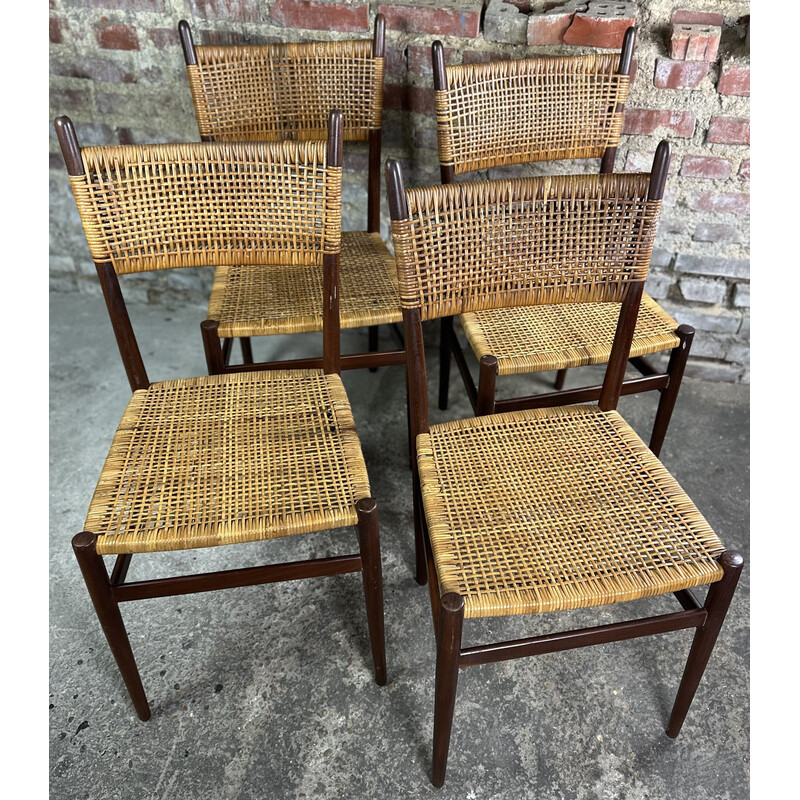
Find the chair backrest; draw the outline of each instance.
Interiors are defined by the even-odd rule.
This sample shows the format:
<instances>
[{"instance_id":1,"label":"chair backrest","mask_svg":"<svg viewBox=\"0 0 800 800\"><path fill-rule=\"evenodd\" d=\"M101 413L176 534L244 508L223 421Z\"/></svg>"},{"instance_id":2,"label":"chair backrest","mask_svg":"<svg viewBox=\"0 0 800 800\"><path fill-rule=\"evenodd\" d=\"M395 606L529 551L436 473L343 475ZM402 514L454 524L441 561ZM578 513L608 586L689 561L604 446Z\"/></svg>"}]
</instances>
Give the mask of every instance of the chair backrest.
<instances>
[{"instance_id":1,"label":"chair backrest","mask_svg":"<svg viewBox=\"0 0 800 800\"><path fill-rule=\"evenodd\" d=\"M662 141L656 152L652 173L557 176L459 183L405 190L398 161L389 159L386 174L403 313L411 323L478 310L555 303L622 302L620 321L609 365L618 398L644 281L647 275L670 155L669 143ZM601 405L610 403L612 395L607 394Z\"/></svg>"},{"instance_id":2,"label":"chair backrest","mask_svg":"<svg viewBox=\"0 0 800 800\"><path fill-rule=\"evenodd\" d=\"M241 264L284 264L317 265L335 273L336 314L323 321L335 328L338 343L338 264L341 236L342 113L331 111L326 141L159 144L80 148L71 120L58 116L55 125L88 244L100 278L118 338L125 333L124 362L130 357L142 364L122 299L116 275L171 268Z\"/></svg>"},{"instance_id":3,"label":"chair backrest","mask_svg":"<svg viewBox=\"0 0 800 800\"><path fill-rule=\"evenodd\" d=\"M582 158L604 158L603 171L610 172L621 133L624 105L627 97L635 31L631 26L625 33L621 54L542 57L445 67L442 42L433 42L432 50L439 156L443 183L452 182L454 175L486 168L530 162Z\"/></svg>"}]
</instances>

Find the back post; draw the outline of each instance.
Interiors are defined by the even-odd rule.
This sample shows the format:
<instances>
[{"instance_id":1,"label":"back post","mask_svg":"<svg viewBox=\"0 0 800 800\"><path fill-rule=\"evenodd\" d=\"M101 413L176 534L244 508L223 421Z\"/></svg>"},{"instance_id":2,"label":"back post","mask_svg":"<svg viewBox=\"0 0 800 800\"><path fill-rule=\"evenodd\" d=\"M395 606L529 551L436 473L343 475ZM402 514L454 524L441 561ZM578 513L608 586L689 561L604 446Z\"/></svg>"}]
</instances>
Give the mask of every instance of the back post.
<instances>
[{"instance_id":1,"label":"back post","mask_svg":"<svg viewBox=\"0 0 800 800\"><path fill-rule=\"evenodd\" d=\"M340 353L339 279L340 254L338 253L323 253L324 298L323 315L323 369L326 374L341 372ZM334 108L329 115L327 150L326 159L328 167L343 167L343 111Z\"/></svg>"},{"instance_id":2,"label":"back post","mask_svg":"<svg viewBox=\"0 0 800 800\"><path fill-rule=\"evenodd\" d=\"M94 261L120 353L132 391L147 388L150 384L118 281L118 277L111 262L98 262ZM81 155L81 150L73 124L68 116L58 116L53 123L70 178L86 176Z\"/></svg>"},{"instance_id":3,"label":"back post","mask_svg":"<svg viewBox=\"0 0 800 800\"><path fill-rule=\"evenodd\" d=\"M433 81L435 91L448 91L448 86L442 41L433 41L431 50L432 54ZM440 170L441 180L443 184L453 183L455 179L455 170L452 164L445 165L440 163Z\"/></svg>"},{"instance_id":4,"label":"back post","mask_svg":"<svg viewBox=\"0 0 800 800\"><path fill-rule=\"evenodd\" d=\"M381 178L381 164L382 130L369 130L368 203L368 217L367 228L370 233L380 233ZM372 55L373 59L384 58L385 50L385 17L381 14L376 15L372 49Z\"/></svg>"},{"instance_id":5,"label":"back post","mask_svg":"<svg viewBox=\"0 0 800 800\"><path fill-rule=\"evenodd\" d=\"M630 26L625 32L622 47L619 66L617 74L629 76L632 64L632 59L636 36L635 26ZM600 173L613 173L617 150L617 144L612 147L607 147L602 157L600 169ZM618 102L614 112L620 114L624 112L624 104Z\"/></svg>"}]
</instances>

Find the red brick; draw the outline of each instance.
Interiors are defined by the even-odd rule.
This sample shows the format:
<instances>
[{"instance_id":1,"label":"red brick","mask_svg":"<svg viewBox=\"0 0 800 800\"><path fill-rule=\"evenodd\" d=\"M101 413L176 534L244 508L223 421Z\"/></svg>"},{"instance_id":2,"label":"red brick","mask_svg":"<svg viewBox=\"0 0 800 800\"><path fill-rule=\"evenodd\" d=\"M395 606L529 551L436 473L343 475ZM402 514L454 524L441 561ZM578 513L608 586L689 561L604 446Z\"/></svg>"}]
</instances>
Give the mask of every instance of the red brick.
<instances>
[{"instance_id":1,"label":"red brick","mask_svg":"<svg viewBox=\"0 0 800 800\"><path fill-rule=\"evenodd\" d=\"M575 8L568 11L561 11L557 8L543 14L531 14L528 19L527 36L528 45L541 45L562 44L563 36L572 23L575 15Z\"/></svg>"},{"instance_id":2,"label":"red brick","mask_svg":"<svg viewBox=\"0 0 800 800\"><path fill-rule=\"evenodd\" d=\"M189 0L188 4L193 12L192 16L213 20L218 20L248 22L263 22L263 14L259 0Z\"/></svg>"},{"instance_id":3,"label":"red brick","mask_svg":"<svg viewBox=\"0 0 800 800\"><path fill-rule=\"evenodd\" d=\"M654 148L651 152L641 151L629 151L626 158L624 172L650 172L652 169L655 151ZM669 174L674 173L676 166L676 160L673 156L670 163Z\"/></svg>"},{"instance_id":4,"label":"red brick","mask_svg":"<svg viewBox=\"0 0 800 800\"><path fill-rule=\"evenodd\" d=\"M435 109L435 93L433 88L426 88L404 85L385 85L384 90L384 108L389 109L394 109L424 113L433 113Z\"/></svg>"},{"instance_id":5,"label":"red brick","mask_svg":"<svg viewBox=\"0 0 800 800\"><path fill-rule=\"evenodd\" d=\"M623 133L644 135L657 134L661 132L671 133L680 138L688 138L693 135L695 126L696 118L693 111L676 111L632 108L626 109L623 124Z\"/></svg>"},{"instance_id":6,"label":"red brick","mask_svg":"<svg viewBox=\"0 0 800 800\"><path fill-rule=\"evenodd\" d=\"M725 64L722 69L720 78L717 85L718 92L723 95L750 96L750 67L746 66L730 64Z\"/></svg>"},{"instance_id":7,"label":"red brick","mask_svg":"<svg viewBox=\"0 0 800 800\"><path fill-rule=\"evenodd\" d=\"M563 44L618 49L622 47L624 32L636 22L636 5L631 2L617 2L598 0L589 0L587 11L575 15L572 23L563 36Z\"/></svg>"},{"instance_id":8,"label":"red brick","mask_svg":"<svg viewBox=\"0 0 800 800\"><path fill-rule=\"evenodd\" d=\"M369 8L366 3L352 4L333 2L319 2L315 0L275 0L270 13L270 21L285 27L319 30L348 31L363 31L369 29Z\"/></svg>"},{"instance_id":9,"label":"red brick","mask_svg":"<svg viewBox=\"0 0 800 800\"><path fill-rule=\"evenodd\" d=\"M726 179L730 177L731 169L731 162L727 159L714 157L694 156L685 156L681 165L680 174L683 177L688 177L718 179Z\"/></svg>"},{"instance_id":10,"label":"red brick","mask_svg":"<svg viewBox=\"0 0 800 800\"><path fill-rule=\"evenodd\" d=\"M104 49L127 50L136 50L140 49L138 35L135 29L126 25L113 23L109 24L98 23L95 27L96 36L100 47Z\"/></svg>"},{"instance_id":11,"label":"red brick","mask_svg":"<svg viewBox=\"0 0 800 800\"><path fill-rule=\"evenodd\" d=\"M711 242L716 243L722 242L731 243L739 243L742 239L738 228L731 225L719 223L699 223L691 237L695 241Z\"/></svg>"},{"instance_id":12,"label":"red brick","mask_svg":"<svg viewBox=\"0 0 800 800\"><path fill-rule=\"evenodd\" d=\"M417 75L432 75L432 65L431 46L421 46L409 45L408 50L407 64L409 73Z\"/></svg>"},{"instance_id":13,"label":"red brick","mask_svg":"<svg viewBox=\"0 0 800 800\"><path fill-rule=\"evenodd\" d=\"M179 42L177 27L171 28L157 28L148 30L147 34L149 39L158 49L162 49L175 47Z\"/></svg>"},{"instance_id":14,"label":"red brick","mask_svg":"<svg viewBox=\"0 0 800 800\"><path fill-rule=\"evenodd\" d=\"M716 143L731 144L749 145L750 141L750 121L746 118L740 118L715 116L711 118L708 133L708 142Z\"/></svg>"},{"instance_id":15,"label":"red brick","mask_svg":"<svg viewBox=\"0 0 800 800\"><path fill-rule=\"evenodd\" d=\"M721 27L724 23L724 15L716 13L691 11L692 10L675 10L671 18L671 24L696 24L716 26Z\"/></svg>"},{"instance_id":16,"label":"red brick","mask_svg":"<svg viewBox=\"0 0 800 800\"><path fill-rule=\"evenodd\" d=\"M49 21L49 41L55 44L63 42L63 28L65 24L62 20L50 16Z\"/></svg>"},{"instance_id":17,"label":"red brick","mask_svg":"<svg viewBox=\"0 0 800 800\"><path fill-rule=\"evenodd\" d=\"M696 210L715 212L730 213L739 216L749 216L750 210L750 198L749 194L737 193L728 193L706 192L697 195L692 204L692 208Z\"/></svg>"},{"instance_id":18,"label":"red brick","mask_svg":"<svg viewBox=\"0 0 800 800\"><path fill-rule=\"evenodd\" d=\"M140 11L165 13L166 9L165 4L165 0L121 0L87 0L70 0L69 5L74 6L91 8L114 9L129 11Z\"/></svg>"},{"instance_id":19,"label":"red brick","mask_svg":"<svg viewBox=\"0 0 800 800\"><path fill-rule=\"evenodd\" d=\"M673 25L670 46L670 58L677 60L704 61L712 62L716 59L721 36L721 28L716 26L680 24Z\"/></svg>"},{"instance_id":20,"label":"red brick","mask_svg":"<svg viewBox=\"0 0 800 800\"><path fill-rule=\"evenodd\" d=\"M483 4L482 0L461 0L457 2L450 1L424 6L417 3L397 4L388 5L380 4L376 10L385 16L387 31L413 32L435 35L450 35L469 38L474 38L479 35L481 14Z\"/></svg>"},{"instance_id":21,"label":"red brick","mask_svg":"<svg viewBox=\"0 0 800 800\"><path fill-rule=\"evenodd\" d=\"M697 61L676 61L663 58L658 58L656 64L654 78L654 84L657 88L680 89L697 89L709 72L709 62Z\"/></svg>"},{"instance_id":22,"label":"red brick","mask_svg":"<svg viewBox=\"0 0 800 800\"><path fill-rule=\"evenodd\" d=\"M750 181L750 159L746 159L741 162L739 170L739 176L744 179Z\"/></svg>"}]
</instances>

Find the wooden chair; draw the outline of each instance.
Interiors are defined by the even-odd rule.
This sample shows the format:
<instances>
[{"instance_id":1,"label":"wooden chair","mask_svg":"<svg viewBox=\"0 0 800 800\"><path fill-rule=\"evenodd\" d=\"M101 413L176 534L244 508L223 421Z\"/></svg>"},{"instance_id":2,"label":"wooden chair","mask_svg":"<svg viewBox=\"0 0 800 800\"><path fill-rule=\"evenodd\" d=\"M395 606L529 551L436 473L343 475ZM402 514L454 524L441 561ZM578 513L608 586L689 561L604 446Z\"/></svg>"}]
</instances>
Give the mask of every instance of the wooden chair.
<instances>
[{"instance_id":1,"label":"wooden chair","mask_svg":"<svg viewBox=\"0 0 800 800\"><path fill-rule=\"evenodd\" d=\"M398 162L387 163L387 182L404 317L412 424L416 453L414 504L420 569L427 570L437 647L432 783L440 787L444 781L459 668L692 627L697 630L667 731L673 737L678 734L728 608L743 563L740 556L727 550L677 482L616 411L643 286L647 274L670 152L666 141L657 150L652 174L560 176L464 183L405 190ZM422 321L503 307L587 302L613 303L620 313L598 405L557 406L488 415L429 425ZM461 646L464 619L534 614L626 601L674 592L683 609L673 613L565 632L469 647ZM689 588L711 583L707 599L701 605Z\"/></svg>"},{"instance_id":2,"label":"wooden chair","mask_svg":"<svg viewBox=\"0 0 800 800\"><path fill-rule=\"evenodd\" d=\"M341 369L404 364L404 350L378 351L380 325L401 322L394 259L380 236L380 186L385 24L383 16L377 15L373 40L363 40L224 46L195 46L188 23L182 19L179 29L199 131L203 141L268 141L325 139L329 110L336 107L344 111L344 141L368 141L369 153L367 231L344 231L341 243L341 324L342 328L369 327L368 353L342 354ZM210 374L254 368L250 337L318 331L322 328L323 277L320 269L293 263L271 264L234 263L217 266L209 303L205 342ZM244 365L228 364L233 337L241 340ZM294 359L291 366L319 366L319 359Z\"/></svg>"},{"instance_id":3,"label":"wooden chair","mask_svg":"<svg viewBox=\"0 0 800 800\"><path fill-rule=\"evenodd\" d=\"M636 31L631 27L626 32L621 54L548 57L446 67L441 42L432 45L440 169L443 183L452 183L457 175L504 165L571 159L601 158L601 173L613 172L627 94ZM555 304L461 314L460 323L480 366L476 387L450 316L441 320L439 408L447 409L451 352L455 359L474 410L487 413L593 400L600 396L600 385L562 391L568 368L608 362L618 311L609 304ZM630 363L642 376L623 381L623 395L657 389L661 394L649 448L658 456L676 401L694 333L692 326L680 325L650 297L644 293L631 350ZM557 369L555 392L510 399L496 399L497 377ZM671 349L667 370L659 370L644 356Z\"/></svg>"},{"instance_id":4,"label":"wooden chair","mask_svg":"<svg viewBox=\"0 0 800 800\"><path fill-rule=\"evenodd\" d=\"M376 683L386 683L381 566L377 514L349 403L338 372L338 275L341 175L341 112L332 112L329 142L148 145L80 148L71 120L58 116L55 126L82 221L133 394L116 434L88 511L85 530L74 537L72 544L100 621L140 719L149 719L150 711L118 605L128 601L358 571L362 573ZM205 266L250 260L260 263L288 260L326 266L323 368L218 375L150 383L120 289L118 275L187 266ZM125 581L133 554L228 545L302 534L353 525L358 526L359 553L153 580ZM110 554L117 557L110 578L102 558Z\"/></svg>"}]
</instances>

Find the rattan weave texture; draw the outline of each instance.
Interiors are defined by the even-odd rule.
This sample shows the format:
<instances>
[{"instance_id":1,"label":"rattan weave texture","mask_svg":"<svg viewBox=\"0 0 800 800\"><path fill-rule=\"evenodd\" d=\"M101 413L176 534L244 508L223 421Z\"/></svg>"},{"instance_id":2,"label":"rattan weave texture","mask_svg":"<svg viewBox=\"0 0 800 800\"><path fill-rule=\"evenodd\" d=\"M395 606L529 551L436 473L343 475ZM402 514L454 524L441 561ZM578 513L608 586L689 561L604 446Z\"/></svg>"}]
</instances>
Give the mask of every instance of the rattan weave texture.
<instances>
[{"instance_id":1,"label":"rattan weave texture","mask_svg":"<svg viewBox=\"0 0 800 800\"><path fill-rule=\"evenodd\" d=\"M471 347L478 359L485 355L497 356L499 375L521 374L549 370L556 370L608 362L620 310L619 303L583 303L520 307L462 314L460 320ZM679 324L647 295L643 294L629 357L637 357L680 346L680 340L675 332Z\"/></svg>"},{"instance_id":2,"label":"rattan weave texture","mask_svg":"<svg viewBox=\"0 0 800 800\"><path fill-rule=\"evenodd\" d=\"M323 285L323 270L316 267L280 265L237 266L217 267L209 303L208 318L219 321L219 336L233 337L322 331ZM379 233L344 231L342 235L342 248L340 258L340 324L343 329L402 321L395 262Z\"/></svg>"},{"instance_id":3,"label":"rattan weave texture","mask_svg":"<svg viewBox=\"0 0 800 800\"><path fill-rule=\"evenodd\" d=\"M466 617L500 616L586 607L652 596L719 580L723 572L714 558L724 550L723 545L681 487L618 413L584 405L506 413L439 424L417 438L422 496L442 593L456 592L465 598Z\"/></svg>"},{"instance_id":4,"label":"rattan weave texture","mask_svg":"<svg viewBox=\"0 0 800 800\"><path fill-rule=\"evenodd\" d=\"M97 551L102 554L152 552L212 546L273 538L357 524L355 501L370 496L369 482L349 403L339 376L316 370L288 370L195 378L157 383L134 393L120 423L89 508L85 530L98 535Z\"/></svg>"},{"instance_id":5,"label":"rattan weave texture","mask_svg":"<svg viewBox=\"0 0 800 800\"><path fill-rule=\"evenodd\" d=\"M85 148L81 150L85 174L70 179L93 259L97 262L111 262L118 274L179 267L216 266L222 264L322 264L323 255L339 251L341 234L341 167L327 167L325 141L297 143L174 144Z\"/></svg>"},{"instance_id":6,"label":"rattan weave texture","mask_svg":"<svg viewBox=\"0 0 800 800\"><path fill-rule=\"evenodd\" d=\"M619 55L609 54L578 57L547 57L447 67L446 72L448 89L435 92L440 164L453 166L456 174L496 166L546 160L601 157L608 146L616 146L621 135L622 109L627 97L629 77L617 74Z\"/></svg>"},{"instance_id":7,"label":"rattan weave texture","mask_svg":"<svg viewBox=\"0 0 800 800\"><path fill-rule=\"evenodd\" d=\"M372 40L300 43L285 43L250 46L196 46L198 64L186 66L200 134L218 141L254 140L263 141L325 139L330 109L342 109L344 116L344 140L368 140L370 130L381 129L384 58L372 58Z\"/></svg>"},{"instance_id":8,"label":"rattan weave texture","mask_svg":"<svg viewBox=\"0 0 800 800\"><path fill-rule=\"evenodd\" d=\"M646 279L661 201L648 201L649 174L563 176L462 183L406 190L409 218L392 222L402 307L420 307L423 319L502 307L556 303L622 301L631 282Z\"/></svg>"}]
</instances>

